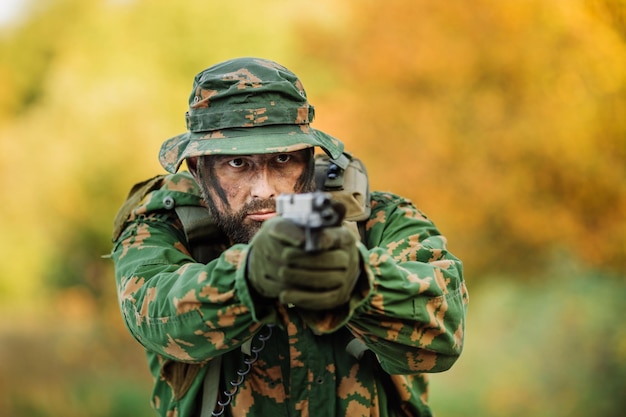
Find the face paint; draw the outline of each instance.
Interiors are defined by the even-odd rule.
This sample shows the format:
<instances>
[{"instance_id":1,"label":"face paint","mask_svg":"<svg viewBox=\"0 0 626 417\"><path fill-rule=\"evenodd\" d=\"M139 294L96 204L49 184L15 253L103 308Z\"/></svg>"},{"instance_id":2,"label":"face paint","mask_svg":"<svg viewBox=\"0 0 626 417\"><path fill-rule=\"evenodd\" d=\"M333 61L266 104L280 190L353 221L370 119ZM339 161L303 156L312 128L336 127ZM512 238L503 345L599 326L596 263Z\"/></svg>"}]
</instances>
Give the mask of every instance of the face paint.
<instances>
[{"instance_id":1,"label":"face paint","mask_svg":"<svg viewBox=\"0 0 626 417\"><path fill-rule=\"evenodd\" d=\"M204 198L219 227L226 233L232 243L248 243L261 226L263 221L275 214L275 199L279 193L308 192L314 190L314 163L312 148L296 152L242 156L219 156L199 157L198 165L199 184Z\"/></svg>"}]
</instances>

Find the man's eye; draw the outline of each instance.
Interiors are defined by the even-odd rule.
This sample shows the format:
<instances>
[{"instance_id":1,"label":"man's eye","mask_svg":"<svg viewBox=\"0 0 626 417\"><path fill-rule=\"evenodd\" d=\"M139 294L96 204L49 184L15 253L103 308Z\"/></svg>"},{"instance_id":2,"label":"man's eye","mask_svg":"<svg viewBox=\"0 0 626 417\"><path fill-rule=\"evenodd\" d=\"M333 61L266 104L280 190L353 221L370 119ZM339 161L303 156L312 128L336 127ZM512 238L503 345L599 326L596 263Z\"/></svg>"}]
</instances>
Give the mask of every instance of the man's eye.
<instances>
[{"instance_id":1,"label":"man's eye","mask_svg":"<svg viewBox=\"0 0 626 417\"><path fill-rule=\"evenodd\" d=\"M237 158L235 159L229 160L228 163L231 167L238 168L242 167L244 164L244 160L241 158Z\"/></svg>"},{"instance_id":2,"label":"man's eye","mask_svg":"<svg viewBox=\"0 0 626 417\"><path fill-rule=\"evenodd\" d=\"M287 154L280 154L276 156L276 161L280 163L284 163L288 162L291 158L291 156Z\"/></svg>"}]
</instances>

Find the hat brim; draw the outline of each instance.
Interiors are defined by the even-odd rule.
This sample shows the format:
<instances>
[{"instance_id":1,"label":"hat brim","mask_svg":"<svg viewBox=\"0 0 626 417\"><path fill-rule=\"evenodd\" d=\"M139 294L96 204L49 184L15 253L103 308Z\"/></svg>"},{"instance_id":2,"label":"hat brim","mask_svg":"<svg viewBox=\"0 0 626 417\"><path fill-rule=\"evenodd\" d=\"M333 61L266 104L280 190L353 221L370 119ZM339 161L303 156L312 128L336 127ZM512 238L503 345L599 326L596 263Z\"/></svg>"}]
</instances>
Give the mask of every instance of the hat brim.
<instances>
[{"instance_id":1,"label":"hat brim","mask_svg":"<svg viewBox=\"0 0 626 417\"><path fill-rule=\"evenodd\" d=\"M307 125L274 125L258 127L227 129L209 132L187 132L169 139L162 145L160 153L160 161L162 165L168 172L176 173L184 159L206 155L240 155L291 152L307 148L318 146L334 160L342 155L344 146L341 141L321 131L311 128Z\"/></svg>"}]
</instances>

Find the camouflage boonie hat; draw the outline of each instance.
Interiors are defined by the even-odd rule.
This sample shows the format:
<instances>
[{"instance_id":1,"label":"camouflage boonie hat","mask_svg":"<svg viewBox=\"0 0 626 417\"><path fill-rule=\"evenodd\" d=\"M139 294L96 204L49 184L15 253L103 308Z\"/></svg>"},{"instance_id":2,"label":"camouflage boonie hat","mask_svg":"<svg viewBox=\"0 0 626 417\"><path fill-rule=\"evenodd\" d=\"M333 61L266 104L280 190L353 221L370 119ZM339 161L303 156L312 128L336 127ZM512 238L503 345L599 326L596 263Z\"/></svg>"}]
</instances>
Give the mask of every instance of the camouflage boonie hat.
<instances>
[{"instance_id":1,"label":"camouflage boonie hat","mask_svg":"<svg viewBox=\"0 0 626 417\"><path fill-rule=\"evenodd\" d=\"M343 153L343 143L329 135L309 126L314 118L314 107L309 103L302 84L295 74L273 61L255 58L238 58L221 63L204 70L196 76L189 100L189 110L186 114L187 132L176 136L163 143L159 156L161 164L168 172L175 173L186 158L204 155L229 154L238 155L283 152L288 152L316 146L321 147L331 158L338 159Z\"/></svg>"}]
</instances>

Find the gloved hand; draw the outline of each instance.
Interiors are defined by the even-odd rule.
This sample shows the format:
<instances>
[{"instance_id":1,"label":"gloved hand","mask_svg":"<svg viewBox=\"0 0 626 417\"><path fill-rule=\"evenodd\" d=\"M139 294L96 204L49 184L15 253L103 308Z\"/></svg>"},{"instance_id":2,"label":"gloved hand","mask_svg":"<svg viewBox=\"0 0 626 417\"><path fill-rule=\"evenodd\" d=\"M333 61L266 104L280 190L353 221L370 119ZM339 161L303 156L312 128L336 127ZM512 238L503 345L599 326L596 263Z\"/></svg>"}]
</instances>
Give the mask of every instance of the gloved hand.
<instances>
[{"instance_id":1,"label":"gloved hand","mask_svg":"<svg viewBox=\"0 0 626 417\"><path fill-rule=\"evenodd\" d=\"M275 217L266 221L250 242L247 269L247 278L252 287L261 295L268 298L278 298L279 294L285 289L285 284L281 278L279 271L285 262L283 258L283 254L287 248L300 245L298 227L289 220L279 217Z\"/></svg>"},{"instance_id":2,"label":"gloved hand","mask_svg":"<svg viewBox=\"0 0 626 417\"><path fill-rule=\"evenodd\" d=\"M290 220L278 216L267 221L252 240L248 265L248 279L255 290L261 295L271 298L279 298L280 302L311 310L325 310L345 304L349 299L360 272L360 259L356 244L356 238L347 228L339 226L321 229L318 242L319 251L309 252L304 251L305 231Z\"/></svg>"}]
</instances>

